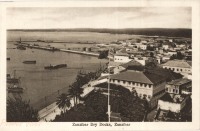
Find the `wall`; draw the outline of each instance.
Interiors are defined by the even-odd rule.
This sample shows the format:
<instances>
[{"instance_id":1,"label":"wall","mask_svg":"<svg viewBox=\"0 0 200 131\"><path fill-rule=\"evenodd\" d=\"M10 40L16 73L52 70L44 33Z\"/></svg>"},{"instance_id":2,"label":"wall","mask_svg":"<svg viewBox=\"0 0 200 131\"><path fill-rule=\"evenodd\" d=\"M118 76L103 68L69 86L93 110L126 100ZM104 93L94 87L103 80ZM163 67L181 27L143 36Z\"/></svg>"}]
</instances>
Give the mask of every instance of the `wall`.
<instances>
[{"instance_id":1,"label":"wall","mask_svg":"<svg viewBox=\"0 0 200 131\"><path fill-rule=\"evenodd\" d=\"M130 60L128 56L114 56L114 62L117 62L126 63L132 60L131 58Z\"/></svg>"},{"instance_id":2,"label":"wall","mask_svg":"<svg viewBox=\"0 0 200 131\"><path fill-rule=\"evenodd\" d=\"M184 75L184 73L188 74L191 73L191 68L187 68L175 67L163 66L163 68L169 69L177 73L183 73Z\"/></svg>"},{"instance_id":3,"label":"wall","mask_svg":"<svg viewBox=\"0 0 200 131\"><path fill-rule=\"evenodd\" d=\"M139 97L140 96L142 99L144 94L148 96L146 97L148 101L149 100L152 98L153 94L153 85L146 84L146 86L145 88L145 84L132 82L128 83L130 82L125 82L124 84L124 81L119 81L118 83L118 80L114 80L114 82L113 81L112 79L110 82L111 83L115 83L113 84L121 85L125 87L131 91L132 91L133 87L135 89ZM149 99L148 97L149 95L150 97Z\"/></svg>"},{"instance_id":4,"label":"wall","mask_svg":"<svg viewBox=\"0 0 200 131\"><path fill-rule=\"evenodd\" d=\"M177 112L176 113L180 112L181 108L182 110L181 104L177 103L168 102L166 101L158 100L158 108L160 108L162 110L169 110L173 112Z\"/></svg>"}]
</instances>

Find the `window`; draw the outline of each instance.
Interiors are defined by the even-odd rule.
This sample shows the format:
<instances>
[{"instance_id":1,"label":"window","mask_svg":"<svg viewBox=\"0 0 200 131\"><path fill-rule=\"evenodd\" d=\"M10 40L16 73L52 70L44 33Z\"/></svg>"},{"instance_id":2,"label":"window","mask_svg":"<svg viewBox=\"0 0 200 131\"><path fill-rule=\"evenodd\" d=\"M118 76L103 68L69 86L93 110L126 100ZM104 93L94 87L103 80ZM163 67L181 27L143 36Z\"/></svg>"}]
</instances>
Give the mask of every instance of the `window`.
<instances>
[{"instance_id":1,"label":"window","mask_svg":"<svg viewBox=\"0 0 200 131\"><path fill-rule=\"evenodd\" d=\"M168 88L165 89L167 93L168 89Z\"/></svg>"},{"instance_id":2,"label":"window","mask_svg":"<svg viewBox=\"0 0 200 131\"><path fill-rule=\"evenodd\" d=\"M182 72L182 69L179 70Z\"/></svg>"},{"instance_id":3,"label":"window","mask_svg":"<svg viewBox=\"0 0 200 131\"><path fill-rule=\"evenodd\" d=\"M151 99L151 95L148 95L148 99Z\"/></svg>"},{"instance_id":4,"label":"window","mask_svg":"<svg viewBox=\"0 0 200 131\"><path fill-rule=\"evenodd\" d=\"M176 89L176 94L178 94L178 89Z\"/></svg>"},{"instance_id":5,"label":"window","mask_svg":"<svg viewBox=\"0 0 200 131\"><path fill-rule=\"evenodd\" d=\"M143 84L141 82L140 84L141 88Z\"/></svg>"},{"instance_id":6,"label":"window","mask_svg":"<svg viewBox=\"0 0 200 131\"><path fill-rule=\"evenodd\" d=\"M118 83L120 83L120 80L118 80Z\"/></svg>"},{"instance_id":7,"label":"window","mask_svg":"<svg viewBox=\"0 0 200 131\"><path fill-rule=\"evenodd\" d=\"M173 89L173 93L175 93L175 89Z\"/></svg>"},{"instance_id":8,"label":"window","mask_svg":"<svg viewBox=\"0 0 200 131\"><path fill-rule=\"evenodd\" d=\"M179 69L176 70L179 71Z\"/></svg>"},{"instance_id":9,"label":"window","mask_svg":"<svg viewBox=\"0 0 200 131\"><path fill-rule=\"evenodd\" d=\"M144 84L144 87L148 86L146 85L148 84Z\"/></svg>"},{"instance_id":10,"label":"window","mask_svg":"<svg viewBox=\"0 0 200 131\"><path fill-rule=\"evenodd\" d=\"M123 81L123 84L125 84L125 81Z\"/></svg>"},{"instance_id":11,"label":"window","mask_svg":"<svg viewBox=\"0 0 200 131\"><path fill-rule=\"evenodd\" d=\"M129 83L130 86L131 84L131 82L127 82Z\"/></svg>"}]
</instances>

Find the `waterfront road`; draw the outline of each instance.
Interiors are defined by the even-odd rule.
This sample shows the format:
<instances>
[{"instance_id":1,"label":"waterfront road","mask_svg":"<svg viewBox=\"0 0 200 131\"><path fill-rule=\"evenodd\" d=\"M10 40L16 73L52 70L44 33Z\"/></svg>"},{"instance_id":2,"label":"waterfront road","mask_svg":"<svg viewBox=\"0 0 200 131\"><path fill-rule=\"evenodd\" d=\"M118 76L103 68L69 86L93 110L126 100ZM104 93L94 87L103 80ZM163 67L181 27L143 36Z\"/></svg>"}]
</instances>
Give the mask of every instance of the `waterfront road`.
<instances>
[{"instance_id":1,"label":"waterfront road","mask_svg":"<svg viewBox=\"0 0 200 131\"><path fill-rule=\"evenodd\" d=\"M53 103L48 106L44 108L38 112L39 116L39 122L49 122L55 119L56 115L60 115L62 111L61 108L60 110L56 104L56 102L55 102ZM84 87L83 94L81 94L81 97L83 97L87 96L90 92L94 90L94 87L93 86L100 83L98 80L93 80L95 81L92 81L82 87L83 89ZM72 97L70 101L71 103L71 107L75 106L74 105L74 102ZM70 109L69 107L68 110Z\"/></svg>"}]
</instances>

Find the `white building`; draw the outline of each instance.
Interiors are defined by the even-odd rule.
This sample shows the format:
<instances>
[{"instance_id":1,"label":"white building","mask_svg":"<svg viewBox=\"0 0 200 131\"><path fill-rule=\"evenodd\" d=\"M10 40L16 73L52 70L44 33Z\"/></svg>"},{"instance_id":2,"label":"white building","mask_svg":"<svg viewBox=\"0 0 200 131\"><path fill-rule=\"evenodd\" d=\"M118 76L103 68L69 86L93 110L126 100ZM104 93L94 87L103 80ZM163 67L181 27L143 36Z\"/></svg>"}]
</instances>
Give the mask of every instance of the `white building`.
<instances>
[{"instance_id":1,"label":"white building","mask_svg":"<svg viewBox=\"0 0 200 131\"><path fill-rule=\"evenodd\" d=\"M168 50L169 49L169 45L165 44L164 43L162 47L164 48L162 49Z\"/></svg>"},{"instance_id":2,"label":"white building","mask_svg":"<svg viewBox=\"0 0 200 131\"><path fill-rule=\"evenodd\" d=\"M190 76L192 73L192 67L191 62L183 60L171 60L163 64L162 65L163 68L171 70L177 73L179 73L183 75L187 78L189 74Z\"/></svg>"},{"instance_id":3,"label":"white building","mask_svg":"<svg viewBox=\"0 0 200 131\"><path fill-rule=\"evenodd\" d=\"M158 109L172 111L170 112L178 113L184 108L186 104L186 100L188 99L191 94L192 86L191 88L192 81L188 79L178 79L167 83L165 87L165 90L166 94L160 98L159 102L158 100Z\"/></svg>"},{"instance_id":4,"label":"white building","mask_svg":"<svg viewBox=\"0 0 200 131\"><path fill-rule=\"evenodd\" d=\"M151 73L128 70L129 71L125 71L118 74L112 75L109 82L117 85L121 85L130 90L131 91L135 90L140 98L143 99L147 99L150 103L150 107L155 107L157 104L157 100L164 94L165 90L165 85L166 83L165 78L159 75Z\"/></svg>"},{"instance_id":5,"label":"white building","mask_svg":"<svg viewBox=\"0 0 200 131\"><path fill-rule=\"evenodd\" d=\"M114 62L126 63L132 60L133 59L130 59L128 54L126 53L118 53L114 55Z\"/></svg>"},{"instance_id":6,"label":"white building","mask_svg":"<svg viewBox=\"0 0 200 131\"><path fill-rule=\"evenodd\" d=\"M167 93L158 100L158 109L170 111L176 113L180 113L181 110L185 107L186 103L186 100L190 97L186 96L183 96L179 95L169 94Z\"/></svg>"},{"instance_id":7,"label":"white building","mask_svg":"<svg viewBox=\"0 0 200 131\"><path fill-rule=\"evenodd\" d=\"M177 55L177 52L175 51L169 51L165 54L172 56L173 55Z\"/></svg>"},{"instance_id":8,"label":"white building","mask_svg":"<svg viewBox=\"0 0 200 131\"><path fill-rule=\"evenodd\" d=\"M139 45L139 48L143 50L146 50L147 49L147 45L146 44L143 44Z\"/></svg>"}]
</instances>

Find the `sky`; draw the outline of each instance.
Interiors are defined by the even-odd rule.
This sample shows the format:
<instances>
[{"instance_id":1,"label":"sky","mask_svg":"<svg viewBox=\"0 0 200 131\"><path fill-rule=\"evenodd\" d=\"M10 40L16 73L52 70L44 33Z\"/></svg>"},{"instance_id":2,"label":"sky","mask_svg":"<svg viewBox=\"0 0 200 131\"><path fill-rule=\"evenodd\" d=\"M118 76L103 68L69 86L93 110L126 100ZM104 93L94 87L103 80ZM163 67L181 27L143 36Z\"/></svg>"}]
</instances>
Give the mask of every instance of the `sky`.
<instances>
[{"instance_id":1,"label":"sky","mask_svg":"<svg viewBox=\"0 0 200 131\"><path fill-rule=\"evenodd\" d=\"M43 29L62 28L60 29L69 28L191 28L191 7L13 7L11 8L7 8L6 21L7 29Z\"/></svg>"}]
</instances>

